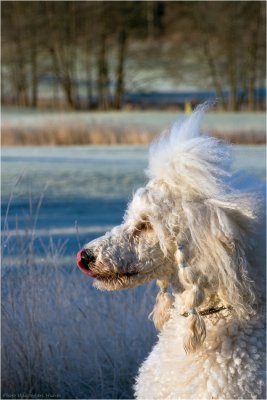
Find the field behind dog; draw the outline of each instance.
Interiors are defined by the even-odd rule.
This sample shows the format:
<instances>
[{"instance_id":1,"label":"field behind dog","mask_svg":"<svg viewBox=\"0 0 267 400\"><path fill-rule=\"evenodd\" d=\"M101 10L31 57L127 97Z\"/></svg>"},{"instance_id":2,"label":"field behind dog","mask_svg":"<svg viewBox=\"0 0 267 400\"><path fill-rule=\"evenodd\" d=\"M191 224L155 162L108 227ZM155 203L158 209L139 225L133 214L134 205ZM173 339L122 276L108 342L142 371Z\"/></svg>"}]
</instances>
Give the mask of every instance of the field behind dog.
<instances>
[{"instance_id":1,"label":"field behind dog","mask_svg":"<svg viewBox=\"0 0 267 400\"><path fill-rule=\"evenodd\" d=\"M37 398L97 398L116 399L133 397L132 385L140 363L149 353L156 340L155 329L147 317L152 308L156 293L154 283L127 291L108 293L102 293L92 288L92 280L84 276L75 266L75 254L84 243L102 234L107 230L121 222L125 208L134 190L147 181L143 172L147 164L147 146L64 146L60 147L7 147L2 150L2 349L2 398L16 397ZM249 181L252 186L257 186L257 182L265 180L265 146L233 146L234 170L243 168L250 174Z\"/></svg>"}]
</instances>

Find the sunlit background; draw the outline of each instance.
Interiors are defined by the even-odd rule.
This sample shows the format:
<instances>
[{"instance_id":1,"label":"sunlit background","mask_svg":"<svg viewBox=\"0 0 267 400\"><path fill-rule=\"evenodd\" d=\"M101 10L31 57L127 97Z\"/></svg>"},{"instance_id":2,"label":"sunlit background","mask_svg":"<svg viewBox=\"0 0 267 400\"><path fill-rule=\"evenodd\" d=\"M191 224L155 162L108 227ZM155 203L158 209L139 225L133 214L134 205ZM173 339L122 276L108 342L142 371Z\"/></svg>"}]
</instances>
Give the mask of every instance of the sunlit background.
<instances>
[{"instance_id":1,"label":"sunlit background","mask_svg":"<svg viewBox=\"0 0 267 400\"><path fill-rule=\"evenodd\" d=\"M242 168L255 186L266 179L265 157L266 125L265 113L266 99L265 51L266 3L261 1L121 1L3 1L1 5L2 47L1 90L2 114L2 398L98 398L113 399L134 397L132 387L138 367L156 341L156 332L147 317L151 310L155 295L154 283L124 292L100 293L93 289L91 279L84 277L75 267L75 255L84 243L101 235L121 222L124 211L135 190L146 182L144 171L147 165L148 145L155 136L168 128L177 117L190 114L196 105L207 100L215 102L203 119L202 130L232 144L234 172Z\"/></svg>"}]
</instances>

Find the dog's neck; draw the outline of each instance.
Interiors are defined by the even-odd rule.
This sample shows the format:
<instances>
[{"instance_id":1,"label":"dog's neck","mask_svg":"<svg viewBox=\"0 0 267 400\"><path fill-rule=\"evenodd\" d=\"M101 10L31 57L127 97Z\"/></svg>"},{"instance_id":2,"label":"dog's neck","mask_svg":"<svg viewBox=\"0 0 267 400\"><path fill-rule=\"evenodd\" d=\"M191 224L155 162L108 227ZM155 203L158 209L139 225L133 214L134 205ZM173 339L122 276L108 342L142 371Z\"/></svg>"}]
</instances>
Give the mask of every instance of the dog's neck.
<instances>
[{"instance_id":1,"label":"dog's neck","mask_svg":"<svg viewBox=\"0 0 267 400\"><path fill-rule=\"evenodd\" d=\"M198 309L199 314L204 318L210 320L214 323L221 319L227 319L227 320L231 319L233 308L223 303L220 300L216 295L212 296L208 297L207 301ZM186 320L189 315L188 310L185 310L184 306L181 299L181 293L174 293L175 300L174 303L174 307L177 313L181 316Z\"/></svg>"}]
</instances>

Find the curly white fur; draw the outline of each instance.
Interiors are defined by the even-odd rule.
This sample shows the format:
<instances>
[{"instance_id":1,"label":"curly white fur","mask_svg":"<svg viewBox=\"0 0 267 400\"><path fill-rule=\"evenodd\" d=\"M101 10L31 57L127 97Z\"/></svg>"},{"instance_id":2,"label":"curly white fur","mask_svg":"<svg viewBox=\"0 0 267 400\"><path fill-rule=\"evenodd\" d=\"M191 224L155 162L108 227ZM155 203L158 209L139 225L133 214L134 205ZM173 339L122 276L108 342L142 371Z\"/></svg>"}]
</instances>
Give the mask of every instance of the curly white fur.
<instances>
[{"instance_id":1,"label":"curly white fur","mask_svg":"<svg viewBox=\"0 0 267 400\"><path fill-rule=\"evenodd\" d=\"M200 134L199 125L206 105L196 109L192 116L176 122L170 130L151 146L147 173L150 179L146 187L137 191L128 207L123 224L104 236L84 247L94 253L96 260L84 269L88 268L87 273L95 278L95 287L106 290L129 288L157 278L161 290L151 316L160 332L158 343L140 369L135 387L137 399L196 399L265 398L264 385L264 319L263 315L264 293L264 254L263 233L256 229L259 206L258 197L254 194L241 192L234 188L229 148L214 138ZM204 315L203 310L225 307L217 313ZM175 300L174 305L166 290L168 284L172 289Z\"/></svg>"}]
</instances>

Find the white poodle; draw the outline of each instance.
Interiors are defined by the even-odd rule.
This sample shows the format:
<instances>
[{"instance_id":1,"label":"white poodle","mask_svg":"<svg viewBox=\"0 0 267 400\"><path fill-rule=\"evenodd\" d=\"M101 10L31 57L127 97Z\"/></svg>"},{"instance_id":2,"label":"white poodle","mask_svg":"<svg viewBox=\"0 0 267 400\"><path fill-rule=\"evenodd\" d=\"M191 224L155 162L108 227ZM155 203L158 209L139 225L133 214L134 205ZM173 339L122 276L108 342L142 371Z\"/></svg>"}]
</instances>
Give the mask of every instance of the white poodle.
<instances>
[{"instance_id":1,"label":"white poodle","mask_svg":"<svg viewBox=\"0 0 267 400\"><path fill-rule=\"evenodd\" d=\"M140 368L135 387L137 399L265 399L265 362L264 299L265 289L264 234L257 225L259 202L257 196L234 188L230 165L229 148L214 138L199 134L199 126L205 105L197 108L191 116L177 121L170 130L151 146L148 173L150 180L146 186L137 190L126 212L123 224L113 229L104 236L89 243L77 254L77 262L82 271L89 276L95 278L94 286L103 290L116 290L133 287L156 279L160 289L151 317L160 332L158 341L151 353Z\"/></svg>"}]
</instances>

